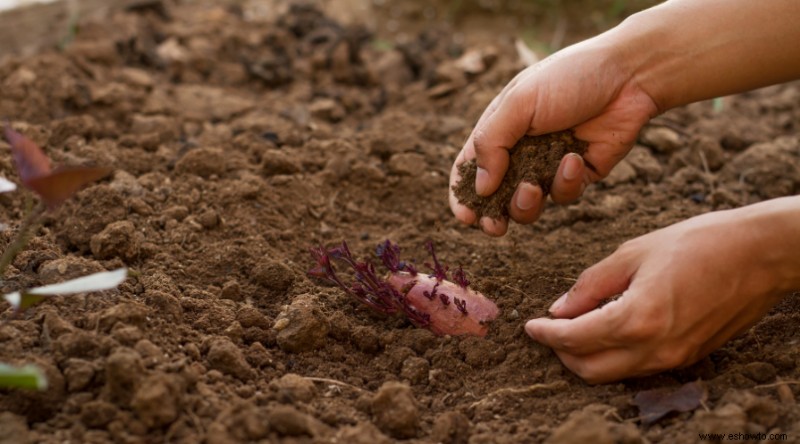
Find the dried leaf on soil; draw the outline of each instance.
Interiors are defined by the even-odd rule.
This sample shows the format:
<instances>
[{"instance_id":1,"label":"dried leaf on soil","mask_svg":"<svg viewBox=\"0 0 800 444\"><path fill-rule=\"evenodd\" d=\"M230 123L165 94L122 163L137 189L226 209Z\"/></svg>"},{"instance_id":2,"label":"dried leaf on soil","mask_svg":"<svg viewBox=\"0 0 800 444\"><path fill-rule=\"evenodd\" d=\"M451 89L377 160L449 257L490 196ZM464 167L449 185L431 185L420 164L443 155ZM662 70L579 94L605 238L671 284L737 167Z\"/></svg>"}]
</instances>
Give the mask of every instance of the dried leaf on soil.
<instances>
[{"instance_id":1,"label":"dried leaf on soil","mask_svg":"<svg viewBox=\"0 0 800 444\"><path fill-rule=\"evenodd\" d=\"M706 386L699 380L685 384L676 390L669 388L662 388L638 392L633 400L633 404L638 407L643 424L650 424L655 422L672 412L686 412L691 411L702 405L707 396Z\"/></svg>"}]
</instances>

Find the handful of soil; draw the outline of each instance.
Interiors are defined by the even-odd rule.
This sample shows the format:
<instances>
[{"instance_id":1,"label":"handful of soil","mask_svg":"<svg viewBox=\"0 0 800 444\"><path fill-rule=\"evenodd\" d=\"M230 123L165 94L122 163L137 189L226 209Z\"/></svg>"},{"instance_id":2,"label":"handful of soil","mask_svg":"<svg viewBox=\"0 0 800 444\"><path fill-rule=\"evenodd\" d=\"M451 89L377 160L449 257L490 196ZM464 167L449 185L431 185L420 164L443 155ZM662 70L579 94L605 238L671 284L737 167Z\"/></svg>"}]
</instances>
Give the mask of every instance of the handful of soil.
<instances>
[{"instance_id":1,"label":"handful of soil","mask_svg":"<svg viewBox=\"0 0 800 444\"><path fill-rule=\"evenodd\" d=\"M476 213L478 220L484 215L494 219L507 219L509 215L508 206L519 183L523 181L540 186L545 196L549 193L553 181L561 160L565 154L572 152L583 155L588 145L586 142L576 139L571 131L567 130L538 136L523 136L509 152L510 156L509 167L503 180L495 193L486 197L477 195L474 186L477 169L476 160L472 160L461 164L458 169L462 181L453 186L454 193L461 204L466 206Z\"/></svg>"}]
</instances>

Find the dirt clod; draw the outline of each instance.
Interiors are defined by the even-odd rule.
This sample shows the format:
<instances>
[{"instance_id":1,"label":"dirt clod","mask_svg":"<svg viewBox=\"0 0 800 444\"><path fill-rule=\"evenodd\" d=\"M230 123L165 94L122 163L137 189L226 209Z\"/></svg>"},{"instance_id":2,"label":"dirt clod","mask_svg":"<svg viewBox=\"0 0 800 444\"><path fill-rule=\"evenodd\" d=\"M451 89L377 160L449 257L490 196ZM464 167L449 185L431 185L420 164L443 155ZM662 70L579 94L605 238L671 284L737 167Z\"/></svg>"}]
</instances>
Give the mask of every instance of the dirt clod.
<instances>
[{"instance_id":1,"label":"dirt clod","mask_svg":"<svg viewBox=\"0 0 800 444\"><path fill-rule=\"evenodd\" d=\"M403 362L403 363L400 375L412 384L420 384L427 381L430 369L430 364L426 359L419 357L410 357Z\"/></svg>"},{"instance_id":2,"label":"dirt clod","mask_svg":"<svg viewBox=\"0 0 800 444\"><path fill-rule=\"evenodd\" d=\"M160 427L172 423L177 417L180 411L183 386L178 376L159 373L155 373L142 381L131 402L131 406L141 421L149 428Z\"/></svg>"},{"instance_id":3,"label":"dirt clod","mask_svg":"<svg viewBox=\"0 0 800 444\"><path fill-rule=\"evenodd\" d=\"M88 427L93 428L103 428L114 419L117 414L117 409L114 404L100 400L94 400L82 405L80 414L81 422Z\"/></svg>"},{"instance_id":4,"label":"dirt clod","mask_svg":"<svg viewBox=\"0 0 800 444\"><path fill-rule=\"evenodd\" d=\"M565 422L558 426L546 440L546 444L565 444L579 442L591 442L599 444L612 444L616 443L637 444L642 442L641 434L632 424L616 424L605 418L600 412L596 411L590 407L578 412L572 413Z\"/></svg>"},{"instance_id":5,"label":"dirt clod","mask_svg":"<svg viewBox=\"0 0 800 444\"><path fill-rule=\"evenodd\" d=\"M391 381L382 385L371 401L371 411L376 425L384 432L397 439L406 439L415 437L418 433L419 421L419 410L411 388L407 384Z\"/></svg>"},{"instance_id":6,"label":"dirt clod","mask_svg":"<svg viewBox=\"0 0 800 444\"><path fill-rule=\"evenodd\" d=\"M225 172L226 158L222 150L215 148L197 148L187 152L176 162L175 167L176 172L181 173L193 174L205 178L215 175L219 176Z\"/></svg>"},{"instance_id":7,"label":"dirt clod","mask_svg":"<svg viewBox=\"0 0 800 444\"><path fill-rule=\"evenodd\" d=\"M106 385L106 390L110 400L119 405L124 407L128 406L144 375L144 368L142 364L140 355L132 349L124 348L119 348L112 353L106 361L105 375Z\"/></svg>"},{"instance_id":8,"label":"dirt clod","mask_svg":"<svg viewBox=\"0 0 800 444\"><path fill-rule=\"evenodd\" d=\"M88 386L95 374L95 369L91 362L81 359L73 358L67 360L64 370L64 374L68 391L73 392L81 391Z\"/></svg>"},{"instance_id":9,"label":"dirt clod","mask_svg":"<svg viewBox=\"0 0 800 444\"><path fill-rule=\"evenodd\" d=\"M444 444L465 444L469 441L471 424L469 420L463 413L451 411L439 415L435 420L432 429L430 438L436 442L440 442Z\"/></svg>"},{"instance_id":10,"label":"dirt clod","mask_svg":"<svg viewBox=\"0 0 800 444\"><path fill-rule=\"evenodd\" d=\"M211 344L207 356L207 358L210 368L215 369L243 380L248 380L253 376L253 372L242 352L234 343L225 338L214 339Z\"/></svg>"},{"instance_id":11,"label":"dirt clod","mask_svg":"<svg viewBox=\"0 0 800 444\"><path fill-rule=\"evenodd\" d=\"M772 364L764 362L751 362L746 365L743 370L743 374L758 383L766 383L774 381L777 373L776 369Z\"/></svg>"},{"instance_id":12,"label":"dirt clod","mask_svg":"<svg viewBox=\"0 0 800 444\"><path fill-rule=\"evenodd\" d=\"M276 337L278 346L286 352L297 353L314 350L324 345L330 328L326 318L312 297L308 295L300 295L277 319L274 328L279 330Z\"/></svg>"},{"instance_id":13,"label":"dirt clod","mask_svg":"<svg viewBox=\"0 0 800 444\"><path fill-rule=\"evenodd\" d=\"M253 271L252 280L266 289L276 293L282 293L288 290L294 281L294 276L292 270L284 264L277 261L265 260L258 264Z\"/></svg>"},{"instance_id":14,"label":"dirt clod","mask_svg":"<svg viewBox=\"0 0 800 444\"><path fill-rule=\"evenodd\" d=\"M341 442L345 442L353 444L389 444L394 441L385 435L374 425L368 422L364 422L351 426L344 427L340 429L336 436L337 441Z\"/></svg>"},{"instance_id":15,"label":"dirt clod","mask_svg":"<svg viewBox=\"0 0 800 444\"><path fill-rule=\"evenodd\" d=\"M115 257L119 257L127 261L133 261L139 254L139 248L140 240L136 233L136 228L130 221L122 220L124 221L114 222L108 225L99 233L92 236L89 246L92 250L92 254L99 259L109 259Z\"/></svg>"},{"instance_id":16,"label":"dirt clod","mask_svg":"<svg viewBox=\"0 0 800 444\"><path fill-rule=\"evenodd\" d=\"M291 402L301 402L306 403L312 400L316 395L317 391L313 381L296 374L288 373L270 384L274 389L278 391L280 397Z\"/></svg>"},{"instance_id":17,"label":"dirt clod","mask_svg":"<svg viewBox=\"0 0 800 444\"><path fill-rule=\"evenodd\" d=\"M0 444L26 444L30 443L30 431L25 418L10 412L0 412L0 428L3 432L0 436Z\"/></svg>"},{"instance_id":18,"label":"dirt clod","mask_svg":"<svg viewBox=\"0 0 800 444\"><path fill-rule=\"evenodd\" d=\"M271 429L283 436L315 436L321 433L325 426L320 421L309 415L298 410L291 406L281 405L274 408L268 412L267 416Z\"/></svg>"}]
</instances>

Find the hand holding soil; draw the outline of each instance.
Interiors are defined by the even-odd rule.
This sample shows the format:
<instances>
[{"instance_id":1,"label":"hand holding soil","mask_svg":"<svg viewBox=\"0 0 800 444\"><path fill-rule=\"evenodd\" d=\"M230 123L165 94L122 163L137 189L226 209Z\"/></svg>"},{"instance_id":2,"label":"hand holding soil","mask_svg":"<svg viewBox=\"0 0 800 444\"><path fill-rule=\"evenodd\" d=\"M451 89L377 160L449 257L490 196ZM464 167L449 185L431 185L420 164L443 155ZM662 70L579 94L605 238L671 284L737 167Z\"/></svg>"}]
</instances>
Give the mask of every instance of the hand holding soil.
<instances>
[{"instance_id":1,"label":"hand holding soil","mask_svg":"<svg viewBox=\"0 0 800 444\"><path fill-rule=\"evenodd\" d=\"M560 204L570 203L578 198L587 186L607 176L613 168L631 149L640 129L659 109L646 92L630 81L630 77L602 55L597 40L592 39L557 53L519 73L491 103L478 122L454 163L450 176L450 207L457 219L466 224L478 223L484 232L495 237L506 234L508 217L520 224L529 224L537 220L544 207L546 193L526 176L516 188L506 211L480 214L460 202L454 190L461 181L460 165L474 159L477 166L474 179L475 193L480 196L491 196L499 187L509 168L511 150L523 136L538 136L571 128L576 139L585 142L585 150L578 148L566 151L583 151L582 157L572 154L561 157L550 154L545 155L551 160L551 170L557 167L551 186L544 184L553 201ZM597 76L586 76L586 72L603 73Z\"/></svg>"},{"instance_id":2,"label":"hand holding soil","mask_svg":"<svg viewBox=\"0 0 800 444\"><path fill-rule=\"evenodd\" d=\"M541 136L523 136L510 151L509 167L500 186L495 193L485 197L476 194L474 187L477 173L477 165L475 160L463 163L457 169L462 179L452 190L460 203L475 212L478 219L484 216L494 219L507 219L509 215L508 209L515 191L521 183L537 185L543 194L547 195L551 187L561 159L569 153L579 156L585 152L586 144L578 140L568 130Z\"/></svg>"}]
</instances>

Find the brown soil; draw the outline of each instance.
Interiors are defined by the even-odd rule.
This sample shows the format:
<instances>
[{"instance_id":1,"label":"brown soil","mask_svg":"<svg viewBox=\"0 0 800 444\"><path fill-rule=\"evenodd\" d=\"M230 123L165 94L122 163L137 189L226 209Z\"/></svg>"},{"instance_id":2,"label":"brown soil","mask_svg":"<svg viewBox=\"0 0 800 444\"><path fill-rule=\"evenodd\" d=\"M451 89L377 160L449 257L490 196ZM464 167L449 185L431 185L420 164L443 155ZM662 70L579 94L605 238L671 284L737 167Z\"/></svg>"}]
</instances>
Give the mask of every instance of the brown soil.
<instances>
[{"instance_id":1,"label":"brown soil","mask_svg":"<svg viewBox=\"0 0 800 444\"><path fill-rule=\"evenodd\" d=\"M588 144L575 138L570 130L538 136L524 136L509 151L509 164L508 169L498 189L490 196L479 196L475 191L474 185L478 166L474 159L460 165L458 169L461 179L452 189L460 203L475 211L478 221L483 215L495 219L508 219L508 208L518 185L522 182L539 185L545 197L549 192L561 159L568 153L576 153L582 156Z\"/></svg>"},{"instance_id":2,"label":"brown soil","mask_svg":"<svg viewBox=\"0 0 800 444\"><path fill-rule=\"evenodd\" d=\"M800 87L786 84L726 99L721 112L704 102L673 111L648 126L631 155L575 205L549 208L536 226L514 226L498 240L455 222L447 205L448 171L475 118L520 67L507 47L462 46L447 29L431 29L390 48L375 44L363 27L339 25L312 8L298 7L264 18L248 10L185 6L163 9L142 7L86 26L64 50L0 63L0 114L41 145L60 164L92 163L116 167L114 176L88 189L53 213L3 278L3 292L126 265L138 272L115 291L51 299L11 321L8 306L0 306L0 361L39 364L51 379L46 392L0 391L0 442L150 443L331 442L567 443L588 435L595 442L693 442L699 432L771 432L800 438L800 411L793 399L800 394L800 353L796 340L800 317L797 298L787 299L754 328L691 368L616 384L589 386L565 370L550 350L531 341L523 331L524 320L541 315L583 269L612 252L623 241L696 214L800 192ZM497 302L502 313L485 338L437 337L402 320L377 317L335 287L322 287L305 275L312 264L309 246L347 241L356 256L369 255L379 240L398 241L406 256L424 260L426 239L436 242L439 258L453 267L463 265L473 286ZM639 390L677 386L700 378L708 385L707 410L674 414L649 427L642 426L630 402ZM3 245L11 238L25 206L21 193L0 195L0 219L12 227L0 234ZM8 148L1 146L0 174L14 179Z\"/></svg>"}]
</instances>

